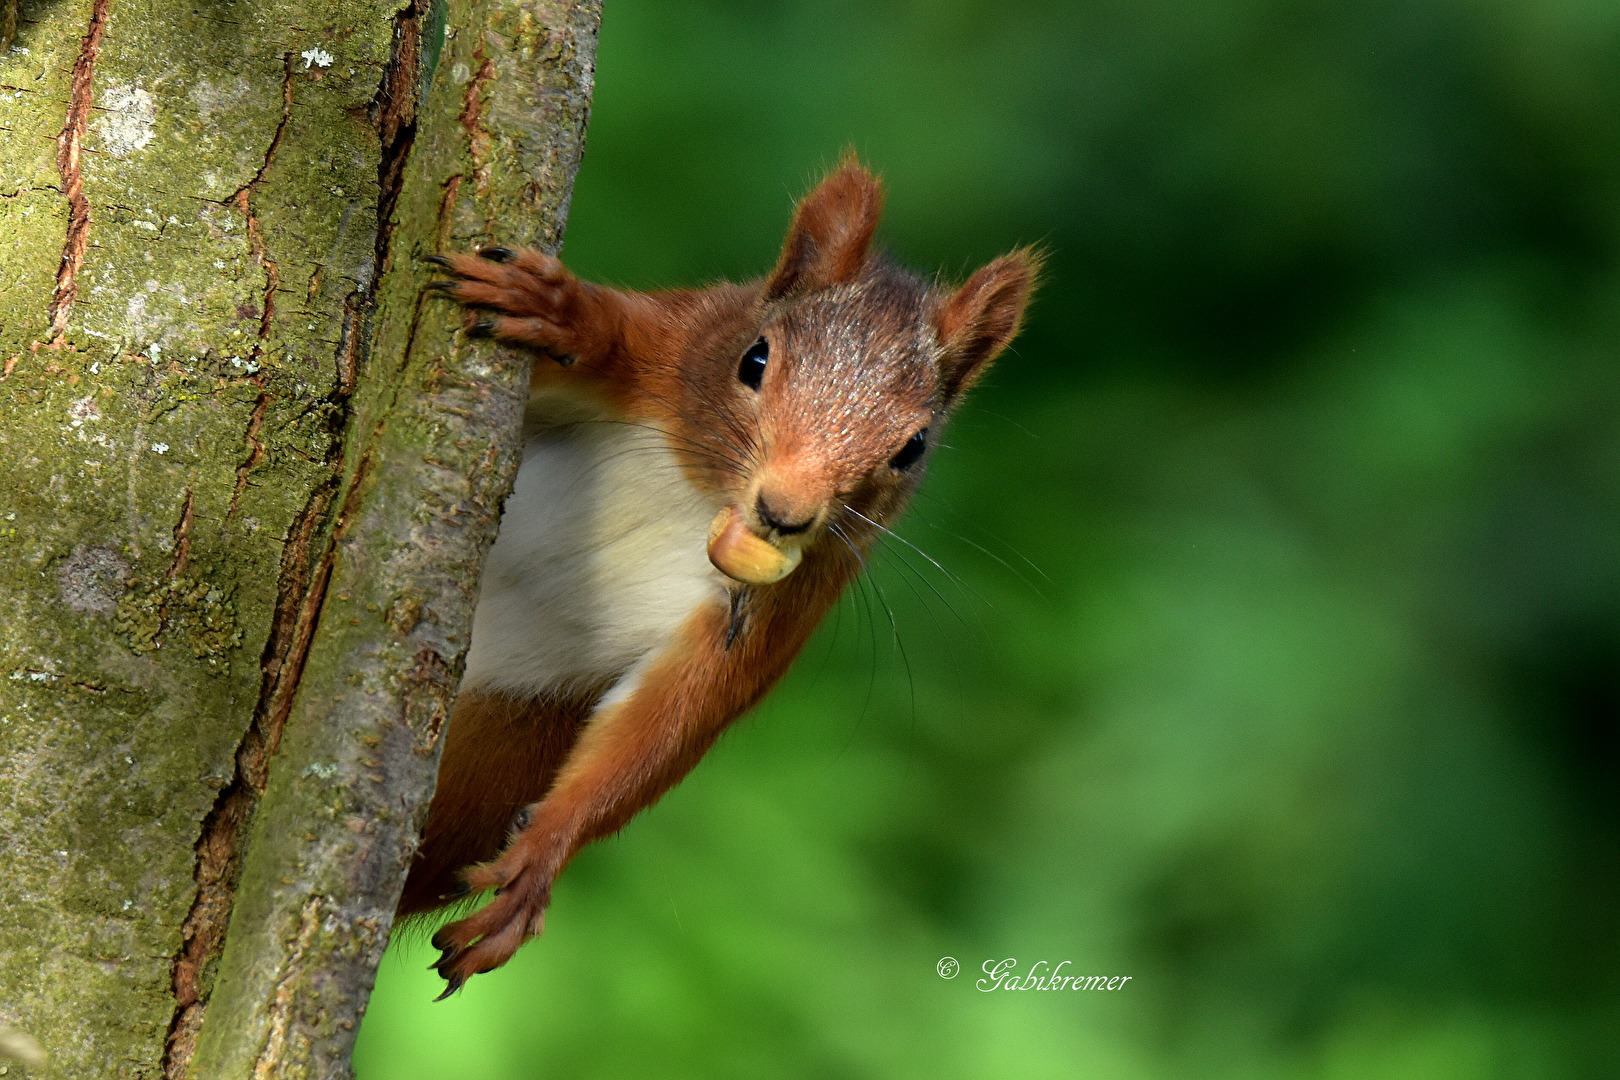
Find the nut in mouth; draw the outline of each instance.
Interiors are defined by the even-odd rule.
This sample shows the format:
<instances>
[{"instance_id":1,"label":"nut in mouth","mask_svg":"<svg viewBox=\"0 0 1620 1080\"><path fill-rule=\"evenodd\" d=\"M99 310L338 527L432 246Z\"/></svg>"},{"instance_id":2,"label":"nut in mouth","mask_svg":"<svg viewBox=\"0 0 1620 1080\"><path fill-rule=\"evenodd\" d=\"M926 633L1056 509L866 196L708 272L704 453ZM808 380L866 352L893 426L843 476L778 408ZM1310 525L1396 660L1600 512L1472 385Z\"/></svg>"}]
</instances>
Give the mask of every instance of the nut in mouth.
<instances>
[{"instance_id":1,"label":"nut in mouth","mask_svg":"<svg viewBox=\"0 0 1620 1080\"><path fill-rule=\"evenodd\" d=\"M786 546L775 544L755 534L735 506L727 506L720 511L712 521L709 532L708 554L712 564L728 577L746 584L761 585L774 583L788 576L800 563L803 551L798 545Z\"/></svg>"}]
</instances>

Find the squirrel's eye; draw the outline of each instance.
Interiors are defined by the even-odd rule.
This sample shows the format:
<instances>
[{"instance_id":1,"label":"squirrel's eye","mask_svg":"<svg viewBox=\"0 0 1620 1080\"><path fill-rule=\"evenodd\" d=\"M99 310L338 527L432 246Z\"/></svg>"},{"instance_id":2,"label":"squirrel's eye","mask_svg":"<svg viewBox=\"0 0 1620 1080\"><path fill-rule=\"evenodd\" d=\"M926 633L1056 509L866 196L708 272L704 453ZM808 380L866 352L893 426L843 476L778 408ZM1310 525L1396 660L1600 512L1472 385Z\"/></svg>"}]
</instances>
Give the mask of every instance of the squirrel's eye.
<instances>
[{"instance_id":1,"label":"squirrel's eye","mask_svg":"<svg viewBox=\"0 0 1620 1080\"><path fill-rule=\"evenodd\" d=\"M927 446L927 427L916 432L894 456L889 463L892 468L898 471L904 471L916 464L922 458Z\"/></svg>"},{"instance_id":2,"label":"squirrel's eye","mask_svg":"<svg viewBox=\"0 0 1620 1080\"><path fill-rule=\"evenodd\" d=\"M760 388L769 353L769 346L764 338L759 338L744 354L739 365L737 377L743 384L756 391Z\"/></svg>"}]
</instances>

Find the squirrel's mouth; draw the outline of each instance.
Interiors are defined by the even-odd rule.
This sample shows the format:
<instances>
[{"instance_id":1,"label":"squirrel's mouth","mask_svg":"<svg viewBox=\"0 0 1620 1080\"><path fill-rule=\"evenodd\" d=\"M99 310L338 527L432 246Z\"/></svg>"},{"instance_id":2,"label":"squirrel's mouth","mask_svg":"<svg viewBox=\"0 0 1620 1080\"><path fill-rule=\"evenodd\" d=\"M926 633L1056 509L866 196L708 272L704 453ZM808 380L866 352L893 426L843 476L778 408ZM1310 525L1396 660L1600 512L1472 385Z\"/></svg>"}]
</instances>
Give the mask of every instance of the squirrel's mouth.
<instances>
[{"instance_id":1,"label":"squirrel's mouth","mask_svg":"<svg viewBox=\"0 0 1620 1080\"><path fill-rule=\"evenodd\" d=\"M712 564L728 577L746 584L763 585L777 582L789 575L801 562L802 547L797 536L788 541L774 543L755 534L735 506L727 506L720 511L712 521L709 532L708 555Z\"/></svg>"}]
</instances>

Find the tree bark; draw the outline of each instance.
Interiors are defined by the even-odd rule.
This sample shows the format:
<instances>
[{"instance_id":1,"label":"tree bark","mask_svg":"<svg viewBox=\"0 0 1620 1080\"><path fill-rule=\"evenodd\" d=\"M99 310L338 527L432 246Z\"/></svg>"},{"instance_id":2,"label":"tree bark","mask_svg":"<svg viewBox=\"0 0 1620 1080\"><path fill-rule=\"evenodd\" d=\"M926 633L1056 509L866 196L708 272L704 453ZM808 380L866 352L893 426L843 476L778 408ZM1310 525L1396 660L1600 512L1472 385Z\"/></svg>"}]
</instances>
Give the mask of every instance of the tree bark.
<instances>
[{"instance_id":1,"label":"tree bark","mask_svg":"<svg viewBox=\"0 0 1620 1080\"><path fill-rule=\"evenodd\" d=\"M342 1076L425 807L470 628L477 573L517 463L526 362L458 336L451 306L422 295L423 255L489 240L557 247L588 114L600 0L415 0L403 10L366 0L210 1L61 0L23 8L13 50L0 61L0 588L0 1025L33 1035L50 1057L45 1076L151 1079Z\"/></svg>"}]
</instances>

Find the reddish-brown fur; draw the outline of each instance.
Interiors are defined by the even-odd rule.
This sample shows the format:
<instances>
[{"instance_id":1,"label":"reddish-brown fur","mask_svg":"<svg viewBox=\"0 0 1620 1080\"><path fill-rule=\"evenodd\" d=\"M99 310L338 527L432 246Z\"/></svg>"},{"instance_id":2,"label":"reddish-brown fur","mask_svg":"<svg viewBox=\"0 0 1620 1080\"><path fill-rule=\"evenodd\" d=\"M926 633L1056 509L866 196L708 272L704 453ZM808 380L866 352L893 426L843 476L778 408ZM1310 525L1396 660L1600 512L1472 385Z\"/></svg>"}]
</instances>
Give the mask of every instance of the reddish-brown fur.
<instances>
[{"instance_id":1,"label":"reddish-brown fur","mask_svg":"<svg viewBox=\"0 0 1620 1080\"><path fill-rule=\"evenodd\" d=\"M497 889L496 898L479 912L444 927L434 938L450 993L470 975L497 967L541 928L552 882L581 846L617 830L686 775L728 724L758 701L788 666L914 489L922 468L899 470L890 461L921 430L933 436L965 390L1016 334L1039 263L1028 249L995 259L955 292L932 287L868 251L882 203L881 186L864 168L848 160L798 205L777 268L762 282L651 294L612 290L577 280L549 255L499 251L441 259L458 279L445 289L463 304L491 312L474 329L545 351L563 363L536 365L535 387L564 382L599 395L619 417L662 430L693 487L720 509L731 505L756 535L772 543L804 542L803 565L776 585L732 585L732 597L699 605L624 701L598 709L604 688L526 702L471 692L457 702L424 841L401 904L402 915L429 910L455 898L457 871L467 890ZM771 354L758 392L738 388L738 358L763 336Z\"/></svg>"},{"instance_id":2,"label":"reddish-brown fur","mask_svg":"<svg viewBox=\"0 0 1620 1080\"><path fill-rule=\"evenodd\" d=\"M431 911L467 892L458 874L467 866L497 857L518 814L544 795L594 705L594 697L516 699L502 694L470 691L459 696L454 711L455 736L447 739L428 822L399 905L402 915Z\"/></svg>"}]
</instances>

